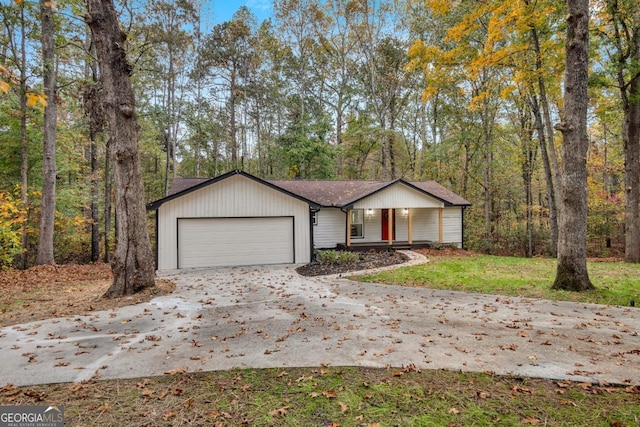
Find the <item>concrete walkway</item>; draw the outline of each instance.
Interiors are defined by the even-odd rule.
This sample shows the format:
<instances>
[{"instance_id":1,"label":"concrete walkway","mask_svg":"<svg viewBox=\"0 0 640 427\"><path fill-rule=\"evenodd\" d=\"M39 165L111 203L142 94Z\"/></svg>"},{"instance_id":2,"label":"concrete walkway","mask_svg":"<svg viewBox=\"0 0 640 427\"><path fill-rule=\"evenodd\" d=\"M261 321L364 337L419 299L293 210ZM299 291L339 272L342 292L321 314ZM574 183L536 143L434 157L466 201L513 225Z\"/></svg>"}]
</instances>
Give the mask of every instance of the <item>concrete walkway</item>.
<instances>
[{"instance_id":1,"label":"concrete walkway","mask_svg":"<svg viewBox=\"0 0 640 427\"><path fill-rule=\"evenodd\" d=\"M354 282L338 277L309 278L297 275L291 265L177 272L168 276L178 284L174 295L155 298L152 302L86 316L42 321L0 329L0 386L8 383L22 385L161 375L172 370L205 371L241 368L297 367L326 365L339 366L399 367L412 364L421 369L449 369L579 381L640 385L640 313L638 309L410 288ZM425 261L414 256L412 263Z\"/></svg>"}]
</instances>

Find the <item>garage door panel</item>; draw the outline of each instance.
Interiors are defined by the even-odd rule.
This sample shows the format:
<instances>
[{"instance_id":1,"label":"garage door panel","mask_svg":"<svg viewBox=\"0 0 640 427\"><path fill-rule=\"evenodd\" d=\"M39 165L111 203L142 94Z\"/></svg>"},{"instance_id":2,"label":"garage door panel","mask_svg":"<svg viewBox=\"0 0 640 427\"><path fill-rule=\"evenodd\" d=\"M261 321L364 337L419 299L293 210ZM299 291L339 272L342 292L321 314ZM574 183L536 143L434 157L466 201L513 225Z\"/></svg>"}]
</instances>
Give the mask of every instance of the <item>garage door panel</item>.
<instances>
[{"instance_id":1,"label":"garage door panel","mask_svg":"<svg viewBox=\"0 0 640 427\"><path fill-rule=\"evenodd\" d=\"M290 263L294 263L293 226L293 217L263 217L259 218L216 218L178 219L178 268L188 268Z\"/></svg>"}]
</instances>

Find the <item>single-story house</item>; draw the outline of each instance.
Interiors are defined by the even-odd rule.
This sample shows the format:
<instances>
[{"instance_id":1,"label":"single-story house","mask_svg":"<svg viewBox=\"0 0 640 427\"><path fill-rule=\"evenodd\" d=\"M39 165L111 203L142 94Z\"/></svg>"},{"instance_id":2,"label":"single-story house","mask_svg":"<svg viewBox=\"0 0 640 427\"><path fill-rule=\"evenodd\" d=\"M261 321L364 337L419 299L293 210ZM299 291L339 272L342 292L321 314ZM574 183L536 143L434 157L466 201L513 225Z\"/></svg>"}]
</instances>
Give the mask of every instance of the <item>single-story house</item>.
<instances>
[{"instance_id":1,"label":"single-story house","mask_svg":"<svg viewBox=\"0 0 640 427\"><path fill-rule=\"evenodd\" d=\"M433 181L416 182L399 179L392 181L264 180L243 171L235 170L213 178L175 178L169 196L148 204L148 209L156 211L157 270L266 264L307 263L313 259L314 249L343 248L355 250L375 247L396 248L424 247L436 243L447 244L462 247L464 236L464 210L471 203Z\"/></svg>"}]
</instances>

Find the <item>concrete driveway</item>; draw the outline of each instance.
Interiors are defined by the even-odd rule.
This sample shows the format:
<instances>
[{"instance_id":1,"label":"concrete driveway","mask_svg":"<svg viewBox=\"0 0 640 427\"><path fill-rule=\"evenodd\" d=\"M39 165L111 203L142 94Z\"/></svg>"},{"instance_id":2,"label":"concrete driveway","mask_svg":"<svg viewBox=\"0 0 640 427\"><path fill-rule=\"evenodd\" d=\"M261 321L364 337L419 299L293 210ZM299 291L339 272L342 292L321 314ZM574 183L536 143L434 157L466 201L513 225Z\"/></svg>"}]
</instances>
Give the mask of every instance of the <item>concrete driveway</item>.
<instances>
[{"instance_id":1,"label":"concrete driveway","mask_svg":"<svg viewBox=\"0 0 640 427\"><path fill-rule=\"evenodd\" d=\"M581 381L640 385L640 313L638 309L481 295L353 282L338 277L310 278L297 275L292 266L272 266L181 272L168 276L177 282L176 292L147 303L92 315L42 321L0 329L0 386L9 383L17 385L81 381L93 378L107 379L152 376L175 370L204 371L244 368L293 367L330 365L337 366L399 367L412 364L421 369L449 369Z\"/></svg>"}]
</instances>

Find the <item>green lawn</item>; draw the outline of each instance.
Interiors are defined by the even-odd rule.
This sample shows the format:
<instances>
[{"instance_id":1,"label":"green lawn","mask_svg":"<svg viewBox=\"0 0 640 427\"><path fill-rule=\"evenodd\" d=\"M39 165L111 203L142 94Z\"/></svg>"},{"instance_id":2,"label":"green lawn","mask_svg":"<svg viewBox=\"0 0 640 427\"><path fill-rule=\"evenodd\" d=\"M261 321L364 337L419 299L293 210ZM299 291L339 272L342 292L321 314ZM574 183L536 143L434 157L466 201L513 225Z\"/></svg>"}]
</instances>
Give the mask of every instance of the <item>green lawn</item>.
<instances>
[{"instance_id":1,"label":"green lawn","mask_svg":"<svg viewBox=\"0 0 640 427\"><path fill-rule=\"evenodd\" d=\"M430 257L430 262L417 266L404 267L376 274L355 277L356 280L409 286L515 296L596 303L603 304L628 306L632 298L640 303L640 265L617 262L593 262L588 264L590 278L597 289L591 292L577 293L551 290L551 286L555 277L556 259L504 257L483 255L476 256L441 256Z\"/></svg>"}]
</instances>

